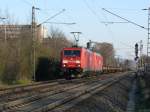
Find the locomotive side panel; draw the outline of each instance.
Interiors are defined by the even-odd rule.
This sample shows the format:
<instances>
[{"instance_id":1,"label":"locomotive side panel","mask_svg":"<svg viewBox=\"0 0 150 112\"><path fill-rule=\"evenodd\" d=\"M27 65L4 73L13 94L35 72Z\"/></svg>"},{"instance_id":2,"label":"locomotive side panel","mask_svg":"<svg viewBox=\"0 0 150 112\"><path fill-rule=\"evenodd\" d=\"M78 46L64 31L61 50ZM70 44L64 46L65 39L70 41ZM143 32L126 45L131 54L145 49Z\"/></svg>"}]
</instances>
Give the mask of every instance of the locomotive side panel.
<instances>
[{"instance_id":1,"label":"locomotive side panel","mask_svg":"<svg viewBox=\"0 0 150 112\"><path fill-rule=\"evenodd\" d=\"M100 54L97 58L98 62L97 65L98 63L98 70L101 71L102 71L103 63L103 58Z\"/></svg>"},{"instance_id":2,"label":"locomotive side panel","mask_svg":"<svg viewBox=\"0 0 150 112\"><path fill-rule=\"evenodd\" d=\"M94 61L94 69L95 67L94 71L102 71L103 61L103 60L102 56L96 53L95 52Z\"/></svg>"},{"instance_id":3,"label":"locomotive side panel","mask_svg":"<svg viewBox=\"0 0 150 112\"><path fill-rule=\"evenodd\" d=\"M84 72L85 71L91 71L93 66L93 60L92 57L93 59L92 54L94 53L92 53L88 50L84 48L82 48L81 55L81 66Z\"/></svg>"},{"instance_id":4,"label":"locomotive side panel","mask_svg":"<svg viewBox=\"0 0 150 112\"><path fill-rule=\"evenodd\" d=\"M88 70L87 69L87 53L85 49L83 47L81 50L81 61L80 59L81 63L81 67L83 70L84 71Z\"/></svg>"}]
</instances>

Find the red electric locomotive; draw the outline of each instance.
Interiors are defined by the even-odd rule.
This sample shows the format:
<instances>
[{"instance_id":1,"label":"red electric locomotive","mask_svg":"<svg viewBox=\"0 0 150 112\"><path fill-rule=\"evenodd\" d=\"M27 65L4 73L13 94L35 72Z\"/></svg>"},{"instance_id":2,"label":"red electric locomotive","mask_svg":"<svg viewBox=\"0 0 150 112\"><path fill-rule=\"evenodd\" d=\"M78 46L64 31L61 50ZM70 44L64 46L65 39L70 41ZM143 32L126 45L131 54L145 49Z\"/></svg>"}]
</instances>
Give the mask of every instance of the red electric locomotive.
<instances>
[{"instance_id":1,"label":"red electric locomotive","mask_svg":"<svg viewBox=\"0 0 150 112\"><path fill-rule=\"evenodd\" d=\"M95 52L91 51L88 49L81 47L82 48L76 47L73 47L69 48L64 48L61 53L61 64L63 72L66 78L74 77L82 73L83 72L90 71L99 72L97 71L102 71L103 61L103 57L99 54Z\"/></svg>"}]
</instances>

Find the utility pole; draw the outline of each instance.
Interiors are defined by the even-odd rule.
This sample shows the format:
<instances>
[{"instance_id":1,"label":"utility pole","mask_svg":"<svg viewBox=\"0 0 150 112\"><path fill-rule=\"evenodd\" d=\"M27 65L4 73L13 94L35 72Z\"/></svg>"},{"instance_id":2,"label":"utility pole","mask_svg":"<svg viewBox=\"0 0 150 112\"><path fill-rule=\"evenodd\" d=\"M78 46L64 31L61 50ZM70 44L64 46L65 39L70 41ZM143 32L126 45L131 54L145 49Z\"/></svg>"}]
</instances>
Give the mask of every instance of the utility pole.
<instances>
[{"instance_id":1,"label":"utility pole","mask_svg":"<svg viewBox=\"0 0 150 112\"><path fill-rule=\"evenodd\" d=\"M80 32L69 32L74 35L75 43L75 47L78 47L79 37L79 35L82 33Z\"/></svg>"},{"instance_id":2,"label":"utility pole","mask_svg":"<svg viewBox=\"0 0 150 112\"><path fill-rule=\"evenodd\" d=\"M32 7L32 24L31 22L32 26L31 24L32 36L32 43L33 41L32 46L32 51L33 49L32 55L33 63L32 61L33 69L33 79L36 80L36 73L35 75L36 69L36 33L35 35L36 31L36 25L35 14L35 10L40 10L40 9L33 6Z\"/></svg>"},{"instance_id":3,"label":"utility pole","mask_svg":"<svg viewBox=\"0 0 150 112\"><path fill-rule=\"evenodd\" d=\"M150 55L150 7L146 9L141 9L143 10L147 10L148 12L148 29L147 27L148 32L147 37L148 35L147 42L147 63L146 64L150 63L149 61L150 61L149 59Z\"/></svg>"},{"instance_id":4,"label":"utility pole","mask_svg":"<svg viewBox=\"0 0 150 112\"><path fill-rule=\"evenodd\" d=\"M35 20L35 8L33 5L32 10L32 50L33 50L32 54L32 58L33 62L32 61L33 69L33 80L37 79L36 78L35 73L35 23L36 25Z\"/></svg>"},{"instance_id":5,"label":"utility pole","mask_svg":"<svg viewBox=\"0 0 150 112\"><path fill-rule=\"evenodd\" d=\"M32 56L31 54L31 60L32 60L31 64L33 68L33 79L36 80L36 73L35 75L36 69L36 42L37 38L36 37L37 27L41 27L39 26L45 23L48 23L48 21L54 18L59 15L65 11L65 9L64 9L61 11L50 17L41 23L37 25L36 21L35 17L36 19L35 14L35 10L39 10L41 9L33 6L32 7L32 20L31 25L32 39L32 54L31 52ZM75 23L60 23L63 24L69 24L67 25L77 24Z\"/></svg>"},{"instance_id":6,"label":"utility pole","mask_svg":"<svg viewBox=\"0 0 150 112\"><path fill-rule=\"evenodd\" d=\"M148 32L147 45L147 63L149 63L150 51L150 7L147 9L141 9L144 10L148 10Z\"/></svg>"},{"instance_id":7,"label":"utility pole","mask_svg":"<svg viewBox=\"0 0 150 112\"><path fill-rule=\"evenodd\" d=\"M147 63L149 63L150 50L150 8L148 8L148 33L147 46Z\"/></svg>"}]
</instances>

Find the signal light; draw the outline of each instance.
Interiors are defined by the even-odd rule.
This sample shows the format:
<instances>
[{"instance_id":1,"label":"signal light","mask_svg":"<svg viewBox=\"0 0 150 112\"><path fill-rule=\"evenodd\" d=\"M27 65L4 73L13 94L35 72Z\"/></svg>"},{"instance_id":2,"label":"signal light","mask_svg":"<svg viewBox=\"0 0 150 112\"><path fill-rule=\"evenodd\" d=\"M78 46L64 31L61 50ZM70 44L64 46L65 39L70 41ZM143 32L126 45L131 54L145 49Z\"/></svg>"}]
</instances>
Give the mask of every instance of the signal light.
<instances>
[{"instance_id":1,"label":"signal light","mask_svg":"<svg viewBox=\"0 0 150 112\"><path fill-rule=\"evenodd\" d=\"M134 60L137 61L139 57L135 57Z\"/></svg>"},{"instance_id":2,"label":"signal light","mask_svg":"<svg viewBox=\"0 0 150 112\"><path fill-rule=\"evenodd\" d=\"M138 44L136 42L135 47L135 62L138 58Z\"/></svg>"}]
</instances>

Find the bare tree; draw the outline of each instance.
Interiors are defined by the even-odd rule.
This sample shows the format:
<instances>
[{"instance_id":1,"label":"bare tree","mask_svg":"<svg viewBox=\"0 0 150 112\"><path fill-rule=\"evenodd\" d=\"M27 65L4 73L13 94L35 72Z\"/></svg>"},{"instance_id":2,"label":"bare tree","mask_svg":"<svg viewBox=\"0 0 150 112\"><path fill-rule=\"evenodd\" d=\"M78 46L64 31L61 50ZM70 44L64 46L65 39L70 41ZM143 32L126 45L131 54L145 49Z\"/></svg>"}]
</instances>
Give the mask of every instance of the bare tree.
<instances>
[{"instance_id":1,"label":"bare tree","mask_svg":"<svg viewBox=\"0 0 150 112\"><path fill-rule=\"evenodd\" d=\"M10 18L10 14L7 9L4 17L7 18L7 21L0 23L2 24L0 30L0 80L1 82L10 83L14 83L14 82L17 78L18 71L19 69L18 52L18 41L16 39L12 40L12 39L5 38L5 36L7 32L5 32L6 27L5 24L13 24L13 20L14 19ZM8 38L11 35L7 35Z\"/></svg>"},{"instance_id":2,"label":"bare tree","mask_svg":"<svg viewBox=\"0 0 150 112\"><path fill-rule=\"evenodd\" d=\"M50 56L58 60L60 60L60 53L62 49L62 48L67 47L71 47L72 43L73 42L69 41L63 32L57 28L56 29L52 28L51 28L49 37L45 39L44 40L43 44L48 48L50 48Z\"/></svg>"},{"instance_id":3,"label":"bare tree","mask_svg":"<svg viewBox=\"0 0 150 112\"><path fill-rule=\"evenodd\" d=\"M113 45L109 43L103 42L105 43L96 43L94 48L94 52L95 51L99 53L103 56L104 60L104 66L114 66L114 65L116 62L116 60L114 56L115 56L115 51Z\"/></svg>"}]
</instances>

